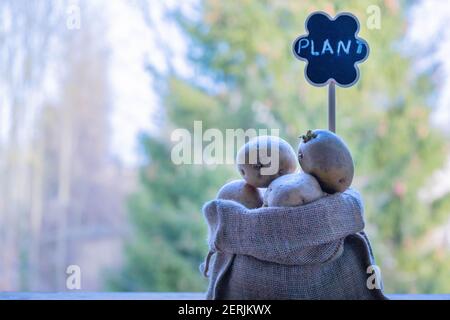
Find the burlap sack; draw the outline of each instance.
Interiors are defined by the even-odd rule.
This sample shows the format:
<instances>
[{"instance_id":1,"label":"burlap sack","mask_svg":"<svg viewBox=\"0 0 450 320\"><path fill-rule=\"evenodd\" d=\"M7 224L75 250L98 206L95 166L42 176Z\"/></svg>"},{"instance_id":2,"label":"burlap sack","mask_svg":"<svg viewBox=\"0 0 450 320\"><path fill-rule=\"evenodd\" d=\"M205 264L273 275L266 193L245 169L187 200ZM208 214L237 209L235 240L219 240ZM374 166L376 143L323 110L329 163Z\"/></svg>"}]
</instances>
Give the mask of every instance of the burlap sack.
<instances>
[{"instance_id":1,"label":"burlap sack","mask_svg":"<svg viewBox=\"0 0 450 320\"><path fill-rule=\"evenodd\" d=\"M349 189L347 192L331 195L309 204L294 208L265 208L249 210L233 201L215 200L204 205L203 212L209 227L209 241L210 253L200 269L205 273L209 273L210 282L207 295L207 299L386 299L380 287L376 288L367 285L369 275L367 268L375 264L369 241L364 233L363 205L358 193Z\"/></svg>"}]
</instances>

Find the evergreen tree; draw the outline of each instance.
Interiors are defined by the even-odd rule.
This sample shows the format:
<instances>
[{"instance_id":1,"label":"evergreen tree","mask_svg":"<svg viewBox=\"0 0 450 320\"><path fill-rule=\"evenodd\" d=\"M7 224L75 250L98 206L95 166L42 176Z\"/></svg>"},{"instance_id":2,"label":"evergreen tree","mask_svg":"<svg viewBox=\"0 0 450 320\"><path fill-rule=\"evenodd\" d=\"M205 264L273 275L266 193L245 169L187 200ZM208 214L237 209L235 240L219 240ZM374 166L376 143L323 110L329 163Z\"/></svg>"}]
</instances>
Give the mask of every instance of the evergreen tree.
<instances>
[{"instance_id":1,"label":"evergreen tree","mask_svg":"<svg viewBox=\"0 0 450 320\"><path fill-rule=\"evenodd\" d=\"M381 268L387 292L440 292L450 290L450 279L444 271L450 267L449 254L428 249L423 244L430 231L444 221L450 210L450 196L429 202L420 200L418 194L435 170L442 166L447 147L441 134L430 126L427 100L432 89L427 77L414 74L410 60L397 48L405 30L405 13L410 2L345 0L323 1L226 1L206 0L202 3L200 19L191 19L179 13L173 15L186 34L190 49L189 61L197 72L195 78L186 79L174 73L164 78L166 85L162 95L166 118L158 137L150 136L142 138L148 162L142 169L141 189L130 201L130 210L135 236L127 248L127 261L121 275L112 282L113 288L124 290L151 290L188 291L205 289L205 282L198 271L198 266L207 251L205 240L206 226L200 211L203 203L213 198L219 187L228 180L237 176L232 167L223 165L214 167L189 165L177 166L170 161L170 133L173 128L192 128L194 120L203 120L203 128L279 128L281 136L297 146L299 135L312 128L326 128L326 89L311 87L303 77L304 64L291 55L291 45L296 36L305 33L304 22L310 12L323 9L333 15L340 11L351 11L361 20L361 37L367 40L371 48L370 59L361 65L361 79L357 85L348 89L338 89L337 106L337 132L348 144L352 151L356 167L355 186L364 196L369 235L373 242L377 261ZM367 29L367 6L376 4L381 9L382 29ZM205 78L214 84L205 85Z\"/></svg>"}]
</instances>

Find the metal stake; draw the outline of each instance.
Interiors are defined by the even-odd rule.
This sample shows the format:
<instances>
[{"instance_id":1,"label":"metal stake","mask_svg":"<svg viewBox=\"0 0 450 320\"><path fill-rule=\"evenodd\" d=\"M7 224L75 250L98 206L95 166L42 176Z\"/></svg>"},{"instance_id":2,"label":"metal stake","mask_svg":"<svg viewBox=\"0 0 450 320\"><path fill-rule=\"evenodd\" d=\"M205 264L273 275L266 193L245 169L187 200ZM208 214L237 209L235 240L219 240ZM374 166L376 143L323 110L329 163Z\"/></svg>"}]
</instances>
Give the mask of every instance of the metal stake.
<instances>
[{"instance_id":1,"label":"metal stake","mask_svg":"<svg viewBox=\"0 0 450 320\"><path fill-rule=\"evenodd\" d=\"M328 88L328 122L329 130L333 132L334 133L336 133L336 101L335 82L331 81Z\"/></svg>"}]
</instances>

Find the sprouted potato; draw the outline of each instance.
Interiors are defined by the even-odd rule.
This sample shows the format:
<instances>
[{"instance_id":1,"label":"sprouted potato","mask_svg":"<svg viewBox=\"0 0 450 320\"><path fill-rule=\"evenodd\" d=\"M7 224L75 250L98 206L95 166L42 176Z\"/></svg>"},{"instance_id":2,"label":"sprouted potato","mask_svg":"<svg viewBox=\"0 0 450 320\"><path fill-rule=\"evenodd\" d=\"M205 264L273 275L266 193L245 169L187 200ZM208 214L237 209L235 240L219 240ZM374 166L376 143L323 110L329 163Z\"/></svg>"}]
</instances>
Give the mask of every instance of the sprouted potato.
<instances>
[{"instance_id":1,"label":"sprouted potato","mask_svg":"<svg viewBox=\"0 0 450 320\"><path fill-rule=\"evenodd\" d=\"M251 140L240 149L237 156L237 164L238 170L242 177L252 186L264 188L268 186L273 180L283 175L295 172L297 168L297 161L295 152L289 144L284 140L278 137L272 136L260 136Z\"/></svg>"},{"instance_id":2,"label":"sprouted potato","mask_svg":"<svg viewBox=\"0 0 450 320\"><path fill-rule=\"evenodd\" d=\"M306 135L302 136L298 151L298 160L303 171L312 175L316 178L324 191L331 194L337 192L343 192L351 185L354 173L354 166L351 154L348 148L345 144L342 139L332 132L325 130L316 130L312 131L308 131Z\"/></svg>"},{"instance_id":3,"label":"sprouted potato","mask_svg":"<svg viewBox=\"0 0 450 320\"><path fill-rule=\"evenodd\" d=\"M247 208L250 209L260 208L263 204L262 195L261 191L259 189L247 184L245 180L234 180L224 185L219 191L216 198L218 199L229 200L235 201L243 205Z\"/></svg>"},{"instance_id":4,"label":"sprouted potato","mask_svg":"<svg viewBox=\"0 0 450 320\"><path fill-rule=\"evenodd\" d=\"M324 196L325 194L322 190L317 180L312 176L303 172L301 173L297 173L281 176L272 182L267 189L264 195L264 206L273 207L297 207L314 201Z\"/></svg>"}]
</instances>

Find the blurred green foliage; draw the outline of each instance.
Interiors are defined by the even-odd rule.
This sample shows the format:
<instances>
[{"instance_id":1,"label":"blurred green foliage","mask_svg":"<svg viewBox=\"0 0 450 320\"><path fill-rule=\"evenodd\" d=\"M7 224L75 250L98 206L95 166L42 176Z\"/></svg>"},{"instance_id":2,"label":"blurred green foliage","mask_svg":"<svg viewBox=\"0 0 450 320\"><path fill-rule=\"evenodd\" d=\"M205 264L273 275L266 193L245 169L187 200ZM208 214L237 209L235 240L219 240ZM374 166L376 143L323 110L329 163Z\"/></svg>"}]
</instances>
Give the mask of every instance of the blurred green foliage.
<instances>
[{"instance_id":1,"label":"blurred green foliage","mask_svg":"<svg viewBox=\"0 0 450 320\"><path fill-rule=\"evenodd\" d=\"M361 67L361 79L357 85L348 89L338 89L337 106L337 130L352 150L356 166L355 187L360 190L365 200L368 233L373 243L377 262L381 267L386 291L392 293L440 293L450 291L450 257L448 251L427 245L430 233L450 216L450 196L431 201L420 200L418 195L434 171L442 166L449 149L442 135L430 126L427 100L433 89L426 76L415 74L410 60L400 50L406 26L405 13L412 2L391 0L279 1L229 1L207 0L202 2L200 19L193 20L178 12L173 15L189 40L189 61L196 73L195 78L184 78L175 74L162 77L164 88L161 92L166 118L159 135L142 138L147 162L142 168L140 190L130 200L130 214L136 235L126 248L127 259L122 273L110 281L111 288L119 290L179 291L205 290L206 282L197 270L206 252L206 226L201 215L202 203L213 198L221 185L238 175L232 167L224 165L214 167L194 165L175 166L170 160L170 132L175 128L192 129L194 120L203 120L203 128L279 128L281 136L297 146L299 135L311 128L326 128L326 89L309 86L303 76L304 64L291 55L291 42L304 31L304 21L311 11L323 10L333 14L340 11L351 11L362 21L360 35L370 43L371 55ZM367 29L368 5L378 5L381 10L381 29Z\"/></svg>"}]
</instances>

